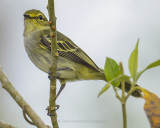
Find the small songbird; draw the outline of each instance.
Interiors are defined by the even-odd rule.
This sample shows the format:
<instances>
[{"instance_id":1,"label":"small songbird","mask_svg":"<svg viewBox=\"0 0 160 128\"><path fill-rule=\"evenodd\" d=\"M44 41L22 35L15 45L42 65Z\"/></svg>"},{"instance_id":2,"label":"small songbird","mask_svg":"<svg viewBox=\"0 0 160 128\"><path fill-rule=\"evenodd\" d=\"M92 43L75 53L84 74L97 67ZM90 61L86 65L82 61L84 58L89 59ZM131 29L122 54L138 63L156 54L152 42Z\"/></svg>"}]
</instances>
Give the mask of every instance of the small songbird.
<instances>
[{"instance_id":1,"label":"small songbird","mask_svg":"<svg viewBox=\"0 0 160 128\"><path fill-rule=\"evenodd\" d=\"M66 81L87 80L102 80L107 81L105 77L103 69L100 69L89 56L70 39L61 33L57 31L57 50L59 54L57 65L57 75L58 75L57 79L59 79L61 84L61 87L57 95L58 98L58 96L66 85ZM32 9L34 10L29 10L24 13L24 20L25 24L24 35L24 43L25 49L28 55L31 60L35 65L37 67L41 70L49 74L49 70L51 66L52 61L51 50L50 28L50 26L47 19L43 13L41 11ZM139 90L135 90L132 95L138 97L142 96L141 95ZM126 82L126 91L127 93L130 89L130 84Z\"/></svg>"}]
</instances>

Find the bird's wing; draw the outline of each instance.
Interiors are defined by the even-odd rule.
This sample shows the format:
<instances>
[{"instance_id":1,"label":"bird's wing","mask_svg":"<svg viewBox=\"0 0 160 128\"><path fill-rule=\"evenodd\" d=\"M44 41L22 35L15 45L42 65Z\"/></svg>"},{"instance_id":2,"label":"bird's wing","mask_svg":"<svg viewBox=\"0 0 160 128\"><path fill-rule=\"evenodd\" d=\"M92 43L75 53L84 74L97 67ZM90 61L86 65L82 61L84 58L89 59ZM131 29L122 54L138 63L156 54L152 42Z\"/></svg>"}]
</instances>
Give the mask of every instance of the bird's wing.
<instances>
[{"instance_id":1,"label":"bird's wing","mask_svg":"<svg viewBox=\"0 0 160 128\"><path fill-rule=\"evenodd\" d=\"M99 68L98 67L93 61L85 52L72 42L69 38L62 34L63 33L58 32L57 35L57 48L59 55L72 61L86 66L98 71L99 71ZM47 49L51 51L51 43L50 36L48 35L43 35L41 38L40 45L42 48Z\"/></svg>"}]
</instances>

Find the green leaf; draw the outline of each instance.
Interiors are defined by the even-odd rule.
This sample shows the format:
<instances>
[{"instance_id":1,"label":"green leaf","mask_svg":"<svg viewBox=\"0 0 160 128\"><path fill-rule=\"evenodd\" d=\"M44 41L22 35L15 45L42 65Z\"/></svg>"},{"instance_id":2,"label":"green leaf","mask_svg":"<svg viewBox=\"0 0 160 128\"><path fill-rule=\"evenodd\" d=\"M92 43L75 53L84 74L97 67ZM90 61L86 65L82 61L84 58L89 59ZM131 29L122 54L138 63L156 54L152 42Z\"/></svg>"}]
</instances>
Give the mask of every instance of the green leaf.
<instances>
[{"instance_id":1,"label":"green leaf","mask_svg":"<svg viewBox=\"0 0 160 128\"><path fill-rule=\"evenodd\" d=\"M131 75L133 79L133 81L135 81L136 73L137 73L138 63L138 51L139 39L138 39L135 49L133 50L129 58L129 70Z\"/></svg>"},{"instance_id":2,"label":"green leaf","mask_svg":"<svg viewBox=\"0 0 160 128\"><path fill-rule=\"evenodd\" d=\"M102 94L109 89L110 85L110 83L107 83L102 89L101 91L98 95L98 97Z\"/></svg>"},{"instance_id":3,"label":"green leaf","mask_svg":"<svg viewBox=\"0 0 160 128\"><path fill-rule=\"evenodd\" d=\"M107 56L104 70L105 76L107 81L110 81L117 77L121 74L119 66L116 61L108 57ZM121 83L119 82L114 82L116 81L112 82L112 85L117 86Z\"/></svg>"},{"instance_id":4,"label":"green leaf","mask_svg":"<svg viewBox=\"0 0 160 128\"><path fill-rule=\"evenodd\" d=\"M155 67L160 66L160 59L156 61L147 66L145 69L137 73L136 78L137 81L142 74L143 73L147 70Z\"/></svg>"},{"instance_id":5,"label":"green leaf","mask_svg":"<svg viewBox=\"0 0 160 128\"><path fill-rule=\"evenodd\" d=\"M149 69L159 66L160 66L160 59L156 61L147 66L146 70Z\"/></svg>"},{"instance_id":6,"label":"green leaf","mask_svg":"<svg viewBox=\"0 0 160 128\"><path fill-rule=\"evenodd\" d=\"M104 86L98 95L98 98L101 94L103 94L104 92L107 91L112 83L115 82L115 83L119 83L119 85L117 85L115 87L118 87L120 85L120 82L123 80L125 81L129 81L130 77L126 75L119 75L118 77L116 77L110 81ZM114 85L113 85L114 86Z\"/></svg>"}]
</instances>

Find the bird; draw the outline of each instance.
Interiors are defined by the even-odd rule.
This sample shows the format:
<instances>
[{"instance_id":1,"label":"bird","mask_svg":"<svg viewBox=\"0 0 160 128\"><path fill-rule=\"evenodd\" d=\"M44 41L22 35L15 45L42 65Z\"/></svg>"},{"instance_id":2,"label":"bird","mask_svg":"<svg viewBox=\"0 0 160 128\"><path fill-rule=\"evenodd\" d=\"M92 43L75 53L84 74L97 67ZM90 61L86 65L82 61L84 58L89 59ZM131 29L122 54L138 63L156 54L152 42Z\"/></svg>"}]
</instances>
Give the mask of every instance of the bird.
<instances>
[{"instance_id":1,"label":"bird","mask_svg":"<svg viewBox=\"0 0 160 128\"><path fill-rule=\"evenodd\" d=\"M59 96L68 81L89 80L100 80L107 81L104 72L104 70L98 67L92 59L79 47L70 39L59 31L57 31L57 49L59 56L58 55L57 68L57 79L60 81L61 85L59 90L57 94L57 98ZM30 59L37 68L48 74L50 73L50 68L52 63L51 48L50 26L48 20L44 14L41 11L34 9L30 10L29 10L24 13L24 26L25 26L23 35L24 37L24 43L25 49ZM140 97L141 95L139 90L136 90L131 94L136 97ZM130 90L131 86L129 83L125 82L126 93ZM121 85L118 87L121 88Z\"/></svg>"}]
</instances>

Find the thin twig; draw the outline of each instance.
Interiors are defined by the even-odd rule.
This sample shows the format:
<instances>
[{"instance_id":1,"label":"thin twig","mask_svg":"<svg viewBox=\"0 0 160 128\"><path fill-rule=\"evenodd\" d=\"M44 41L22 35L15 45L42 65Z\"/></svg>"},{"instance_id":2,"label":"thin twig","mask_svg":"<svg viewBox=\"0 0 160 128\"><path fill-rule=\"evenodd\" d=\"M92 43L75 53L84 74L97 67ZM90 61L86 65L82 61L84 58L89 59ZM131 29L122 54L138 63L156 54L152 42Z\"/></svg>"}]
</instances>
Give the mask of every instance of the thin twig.
<instances>
[{"instance_id":1,"label":"thin twig","mask_svg":"<svg viewBox=\"0 0 160 128\"><path fill-rule=\"evenodd\" d=\"M48 7L49 18L49 22L51 29L50 33L51 41L51 49L52 61L52 65L50 69L50 72L53 77L56 77L57 75L56 71L57 65L57 60L58 56L57 49L57 36L56 25L56 21L54 5L54 0L48 0L48 5L47 9ZM57 115L55 110L56 108L56 78L55 80L51 80L50 83L50 93L49 106L49 110L51 117L52 124L54 128L59 128L57 119Z\"/></svg>"},{"instance_id":2,"label":"thin twig","mask_svg":"<svg viewBox=\"0 0 160 128\"><path fill-rule=\"evenodd\" d=\"M28 119L25 111L26 109L24 105L23 107L23 111L22 109L23 113L23 116L26 121L30 124L33 125L35 125L33 122Z\"/></svg>"},{"instance_id":3,"label":"thin twig","mask_svg":"<svg viewBox=\"0 0 160 128\"><path fill-rule=\"evenodd\" d=\"M40 128L48 128L47 124L46 126L45 124L42 120L34 111L23 98L19 93L13 86L10 81L9 81L7 77L2 70L1 66L0 69L0 81L2 84L2 86L12 97L23 110L23 106L25 106L25 111L26 113L37 127Z\"/></svg>"}]
</instances>

